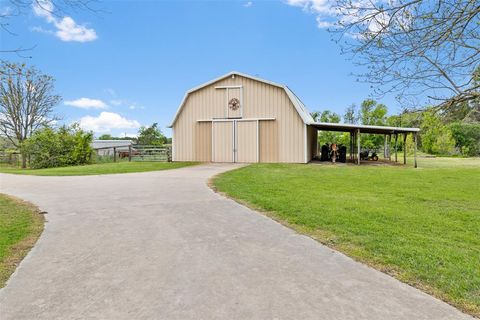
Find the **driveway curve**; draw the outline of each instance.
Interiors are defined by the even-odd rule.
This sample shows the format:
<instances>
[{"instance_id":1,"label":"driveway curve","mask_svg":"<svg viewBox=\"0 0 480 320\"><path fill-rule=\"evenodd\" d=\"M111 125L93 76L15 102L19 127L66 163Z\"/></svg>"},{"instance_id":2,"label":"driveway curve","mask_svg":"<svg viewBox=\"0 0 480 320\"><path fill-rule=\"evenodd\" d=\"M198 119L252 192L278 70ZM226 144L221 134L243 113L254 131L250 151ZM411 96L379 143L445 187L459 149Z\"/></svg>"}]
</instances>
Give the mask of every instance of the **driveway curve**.
<instances>
[{"instance_id":1,"label":"driveway curve","mask_svg":"<svg viewBox=\"0 0 480 320\"><path fill-rule=\"evenodd\" d=\"M128 174L72 177L43 177L0 174L0 192L10 194L32 202L48 212L45 230L37 243L0 293L0 319L287 319L470 319L453 307L334 251L210 190L207 185L207 178L237 166L210 164L165 171Z\"/></svg>"}]
</instances>

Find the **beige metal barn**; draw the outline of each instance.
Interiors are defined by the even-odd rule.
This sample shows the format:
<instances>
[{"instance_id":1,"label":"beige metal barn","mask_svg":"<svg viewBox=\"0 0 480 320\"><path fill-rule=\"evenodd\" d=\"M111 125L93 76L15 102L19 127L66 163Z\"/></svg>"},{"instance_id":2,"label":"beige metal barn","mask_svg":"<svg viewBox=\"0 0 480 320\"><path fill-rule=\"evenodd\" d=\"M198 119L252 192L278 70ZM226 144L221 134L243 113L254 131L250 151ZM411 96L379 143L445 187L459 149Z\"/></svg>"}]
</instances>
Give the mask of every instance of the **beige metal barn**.
<instances>
[{"instance_id":1,"label":"beige metal barn","mask_svg":"<svg viewBox=\"0 0 480 320\"><path fill-rule=\"evenodd\" d=\"M186 94L175 116L171 126L173 132L172 155L174 161L249 162L277 162L304 163L310 160L316 147L316 130L308 130L307 124L314 121L303 104L288 87L282 85L237 72L232 72L190 90Z\"/></svg>"},{"instance_id":2,"label":"beige metal barn","mask_svg":"<svg viewBox=\"0 0 480 320\"><path fill-rule=\"evenodd\" d=\"M318 130L346 131L351 133L352 141L350 151L353 160L352 152L354 145L354 138L359 136L360 131L389 135L416 133L419 129L353 125L338 127L333 124L316 123L302 102L287 86L237 72L231 72L187 91L170 126L173 134L172 145L172 161L239 162L247 163L263 162L308 163L317 153L317 138Z\"/></svg>"}]
</instances>

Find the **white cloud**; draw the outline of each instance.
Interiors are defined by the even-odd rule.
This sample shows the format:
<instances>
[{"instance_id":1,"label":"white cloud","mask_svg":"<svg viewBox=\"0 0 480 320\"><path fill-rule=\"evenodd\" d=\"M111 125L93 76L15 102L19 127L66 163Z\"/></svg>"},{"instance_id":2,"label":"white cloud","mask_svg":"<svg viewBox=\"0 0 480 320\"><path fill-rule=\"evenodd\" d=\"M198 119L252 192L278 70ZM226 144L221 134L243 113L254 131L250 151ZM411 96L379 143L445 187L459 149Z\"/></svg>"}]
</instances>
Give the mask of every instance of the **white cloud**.
<instances>
[{"instance_id":1,"label":"white cloud","mask_svg":"<svg viewBox=\"0 0 480 320\"><path fill-rule=\"evenodd\" d=\"M300 7L306 12L316 15L317 25L320 29L334 27L336 22L340 22L340 24L348 24L360 22L366 26L368 31L372 33L377 33L382 32L383 28L388 24L390 17L387 12L383 12L376 8L378 4L385 3L393 0L351 0L347 6L339 7L338 1L332 0L285 0L288 5ZM358 34L347 33L347 35L355 38L359 36ZM363 19L363 18L376 16L370 19Z\"/></svg>"},{"instance_id":2,"label":"white cloud","mask_svg":"<svg viewBox=\"0 0 480 320\"><path fill-rule=\"evenodd\" d=\"M140 123L135 120L131 120L127 119L116 113L108 112L101 112L99 116L96 117L92 116L88 116L82 117L79 121L80 126L84 129L89 130L96 132L109 132L113 129L136 129L140 127Z\"/></svg>"},{"instance_id":3,"label":"white cloud","mask_svg":"<svg viewBox=\"0 0 480 320\"><path fill-rule=\"evenodd\" d=\"M52 23L56 20L53 14L54 8L53 3L49 0L37 0L39 1L34 1L33 5L33 10L36 16L46 18L47 22Z\"/></svg>"},{"instance_id":4,"label":"white cloud","mask_svg":"<svg viewBox=\"0 0 480 320\"><path fill-rule=\"evenodd\" d=\"M129 107L130 110L141 110L145 109L144 107L136 104L131 104Z\"/></svg>"},{"instance_id":5,"label":"white cloud","mask_svg":"<svg viewBox=\"0 0 480 320\"><path fill-rule=\"evenodd\" d=\"M33 10L36 15L45 19L49 23L56 27L55 35L63 41L68 41L85 42L92 41L97 39L97 35L95 30L91 28L87 28L86 26L77 24L72 17L66 16L62 18L58 18L53 14L54 10L54 6L51 0L36 0L33 5ZM36 27L31 30L48 33L53 32Z\"/></svg>"},{"instance_id":6,"label":"white cloud","mask_svg":"<svg viewBox=\"0 0 480 320\"><path fill-rule=\"evenodd\" d=\"M40 26L35 26L31 28L31 30L36 32L48 34L54 34L54 31L50 30L47 30L43 28Z\"/></svg>"},{"instance_id":7,"label":"white cloud","mask_svg":"<svg viewBox=\"0 0 480 320\"><path fill-rule=\"evenodd\" d=\"M322 29L331 27L335 24L332 22L328 21L324 21L322 18L318 17L316 19L318 28Z\"/></svg>"},{"instance_id":8,"label":"white cloud","mask_svg":"<svg viewBox=\"0 0 480 320\"><path fill-rule=\"evenodd\" d=\"M71 17L67 16L63 18L58 22L55 22L55 25L57 28L56 36L63 41L70 41L85 42L92 41L97 39L97 35L94 29L89 29L84 26L76 24L76 23Z\"/></svg>"},{"instance_id":9,"label":"white cloud","mask_svg":"<svg viewBox=\"0 0 480 320\"><path fill-rule=\"evenodd\" d=\"M128 109L133 110L141 110L145 109L145 107L137 104L136 102L130 100L120 99L113 99L109 101L110 104L116 106L121 106L128 107Z\"/></svg>"},{"instance_id":10,"label":"white cloud","mask_svg":"<svg viewBox=\"0 0 480 320\"><path fill-rule=\"evenodd\" d=\"M317 16L316 19L318 28L327 28L332 26L334 22L334 18L335 12L332 6L331 0L286 0L287 4L292 6L301 7L304 11L318 15Z\"/></svg>"},{"instance_id":11,"label":"white cloud","mask_svg":"<svg viewBox=\"0 0 480 320\"><path fill-rule=\"evenodd\" d=\"M102 101L97 99L92 99L83 97L75 100L68 100L64 102L65 105L72 106L79 108L86 109L105 109L109 106Z\"/></svg>"},{"instance_id":12,"label":"white cloud","mask_svg":"<svg viewBox=\"0 0 480 320\"><path fill-rule=\"evenodd\" d=\"M329 0L286 0L289 5L300 7L307 11L318 12L328 12L330 7Z\"/></svg>"},{"instance_id":13,"label":"white cloud","mask_svg":"<svg viewBox=\"0 0 480 320\"><path fill-rule=\"evenodd\" d=\"M126 103L124 102L126 101L119 99L114 99L109 101L110 104L115 106L119 106Z\"/></svg>"},{"instance_id":14,"label":"white cloud","mask_svg":"<svg viewBox=\"0 0 480 320\"><path fill-rule=\"evenodd\" d=\"M245 3L244 2L243 6L249 8L247 7L251 7L253 4L253 2L251 1L249 1Z\"/></svg>"}]
</instances>

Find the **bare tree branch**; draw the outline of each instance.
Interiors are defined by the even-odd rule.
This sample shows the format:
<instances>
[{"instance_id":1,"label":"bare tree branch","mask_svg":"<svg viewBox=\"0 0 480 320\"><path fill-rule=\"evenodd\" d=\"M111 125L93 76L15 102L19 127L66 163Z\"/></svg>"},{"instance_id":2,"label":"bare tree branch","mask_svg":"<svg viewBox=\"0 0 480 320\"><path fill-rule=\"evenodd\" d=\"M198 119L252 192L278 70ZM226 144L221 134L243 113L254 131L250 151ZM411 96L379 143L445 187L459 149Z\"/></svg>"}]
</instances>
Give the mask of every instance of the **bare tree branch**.
<instances>
[{"instance_id":1,"label":"bare tree branch","mask_svg":"<svg viewBox=\"0 0 480 320\"><path fill-rule=\"evenodd\" d=\"M356 75L360 81L372 83L376 94L380 96L390 93L395 93L401 102L409 101L409 96L417 96L421 94L435 104L445 105L462 102L479 100L479 87L473 84L474 73L480 65L480 0L474 0L336 0L332 9L337 15L337 22L330 31L338 35L337 39L342 48L342 52L351 56L354 62L363 67L367 71Z\"/></svg>"}]
</instances>

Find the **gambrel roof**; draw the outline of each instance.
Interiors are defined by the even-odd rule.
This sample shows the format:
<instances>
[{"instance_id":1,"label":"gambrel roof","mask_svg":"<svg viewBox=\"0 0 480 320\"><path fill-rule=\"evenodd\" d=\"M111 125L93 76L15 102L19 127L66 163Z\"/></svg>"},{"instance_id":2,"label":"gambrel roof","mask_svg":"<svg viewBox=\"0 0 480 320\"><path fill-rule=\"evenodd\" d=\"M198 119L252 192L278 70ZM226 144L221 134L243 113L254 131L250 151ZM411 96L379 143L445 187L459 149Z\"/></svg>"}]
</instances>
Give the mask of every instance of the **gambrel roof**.
<instances>
[{"instance_id":1,"label":"gambrel roof","mask_svg":"<svg viewBox=\"0 0 480 320\"><path fill-rule=\"evenodd\" d=\"M200 85L191 89L187 91L178 109L172 122L169 127L173 127L173 126L181 112L187 99L189 94L212 84L221 80L229 77L233 75L237 75L241 77L247 78L281 88L285 91L290 100L294 106L297 112L305 124L315 123L309 112L299 98L288 87L288 86L270 81L253 76L238 72L233 71L224 75Z\"/></svg>"}]
</instances>

